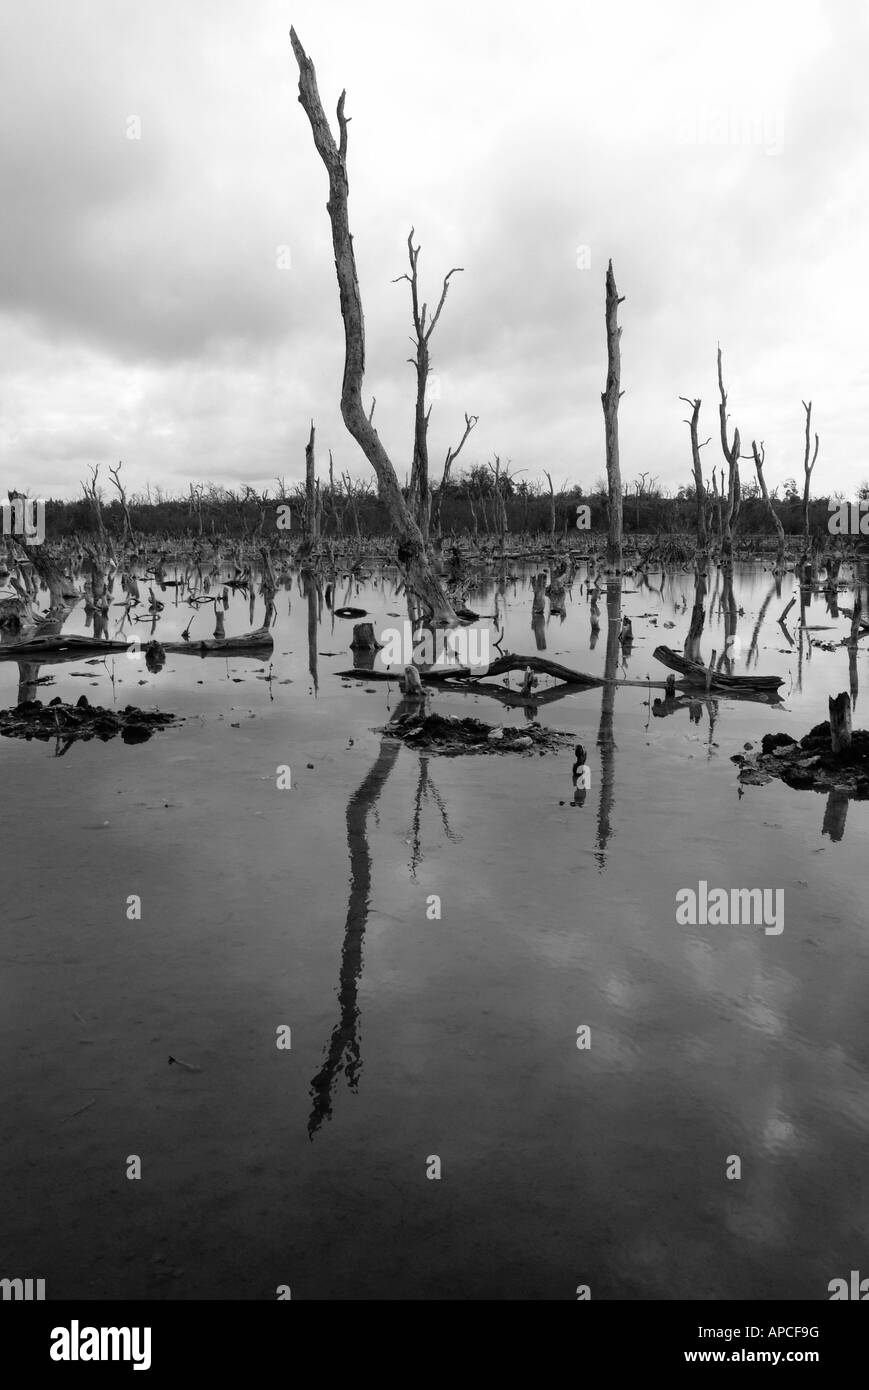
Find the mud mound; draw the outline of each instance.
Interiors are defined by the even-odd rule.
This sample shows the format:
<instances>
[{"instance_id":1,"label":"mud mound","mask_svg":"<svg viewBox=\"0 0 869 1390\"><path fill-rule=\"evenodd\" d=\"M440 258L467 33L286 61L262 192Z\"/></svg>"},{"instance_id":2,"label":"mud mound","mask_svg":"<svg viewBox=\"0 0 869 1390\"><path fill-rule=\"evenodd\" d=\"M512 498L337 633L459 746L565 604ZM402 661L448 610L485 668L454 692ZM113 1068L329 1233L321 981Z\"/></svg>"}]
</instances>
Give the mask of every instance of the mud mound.
<instances>
[{"instance_id":1,"label":"mud mound","mask_svg":"<svg viewBox=\"0 0 869 1390\"><path fill-rule=\"evenodd\" d=\"M73 741L87 741L96 737L104 742L120 734L125 743L141 743L149 740L154 732L175 723L177 718L171 714L145 711L129 705L121 711L91 705L84 694L75 705L64 704L58 696L46 705L37 700L24 701L15 707L0 711L0 736L46 741L52 738L59 739L67 748Z\"/></svg>"},{"instance_id":2,"label":"mud mound","mask_svg":"<svg viewBox=\"0 0 869 1390\"><path fill-rule=\"evenodd\" d=\"M540 753L554 752L573 741L569 733L544 728L536 721L519 728L489 725L472 717L463 718L432 714L423 717L413 712L399 717L379 732L398 738L410 746L434 753L450 756L470 754Z\"/></svg>"}]
</instances>

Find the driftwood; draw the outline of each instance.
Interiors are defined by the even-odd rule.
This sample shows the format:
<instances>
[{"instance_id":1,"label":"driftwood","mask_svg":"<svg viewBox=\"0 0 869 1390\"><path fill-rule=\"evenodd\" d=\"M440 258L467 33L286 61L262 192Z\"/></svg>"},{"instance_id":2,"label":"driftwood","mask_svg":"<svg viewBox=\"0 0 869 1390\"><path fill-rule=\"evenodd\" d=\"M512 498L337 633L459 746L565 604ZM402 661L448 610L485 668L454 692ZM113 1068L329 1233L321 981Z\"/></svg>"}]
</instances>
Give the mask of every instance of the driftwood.
<instances>
[{"instance_id":1,"label":"driftwood","mask_svg":"<svg viewBox=\"0 0 869 1390\"><path fill-rule=\"evenodd\" d=\"M669 668L680 673L682 678L679 683L709 689L728 690L736 692L775 690L784 683L783 678L772 676L759 676L751 675L733 676L718 672L712 671L700 662L692 661L666 646L658 646L653 653L653 657Z\"/></svg>"}]
</instances>

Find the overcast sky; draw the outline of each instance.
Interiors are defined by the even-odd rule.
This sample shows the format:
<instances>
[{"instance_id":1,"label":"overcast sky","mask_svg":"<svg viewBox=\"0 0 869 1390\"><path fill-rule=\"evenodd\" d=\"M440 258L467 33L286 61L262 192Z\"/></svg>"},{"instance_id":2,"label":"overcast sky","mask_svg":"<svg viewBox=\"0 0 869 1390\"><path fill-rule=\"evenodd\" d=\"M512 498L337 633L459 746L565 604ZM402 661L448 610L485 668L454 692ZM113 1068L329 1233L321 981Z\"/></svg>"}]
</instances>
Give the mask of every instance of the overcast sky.
<instances>
[{"instance_id":1,"label":"overcast sky","mask_svg":"<svg viewBox=\"0 0 869 1390\"><path fill-rule=\"evenodd\" d=\"M435 475L468 410L481 418L461 462L501 456L528 477L591 485L604 471L604 274L610 256L623 296L620 432L624 481L646 470L674 489L690 474L689 439L679 395L700 396L704 467L723 463L717 437L716 343L721 340L732 415L745 441L765 439L769 483L802 473L804 400L812 399L821 445L814 486L849 493L869 474L869 365L866 340L869 8L864 0L574 3L448 0L424 6L381 0L30 0L4 6L0 20L0 399L1 487L26 486L33 495L74 496L89 464L122 461L131 486L186 491L189 479L268 486L275 476L300 477L310 417L316 421L320 467L369 471L339 416L343 342L326 210L327 181L297 96L297 72L287 33L292 22L317 69L320 91L330 116L342 86L348 88L350 209L369 339L365 397L377 396L375 423L402 479L410 463L413 417L408 283L390 283L405 270L409 226L417 228L423 295L435 299L445 270L460 265L434 338L430 452Z\"/></svg>"}]
</instances>

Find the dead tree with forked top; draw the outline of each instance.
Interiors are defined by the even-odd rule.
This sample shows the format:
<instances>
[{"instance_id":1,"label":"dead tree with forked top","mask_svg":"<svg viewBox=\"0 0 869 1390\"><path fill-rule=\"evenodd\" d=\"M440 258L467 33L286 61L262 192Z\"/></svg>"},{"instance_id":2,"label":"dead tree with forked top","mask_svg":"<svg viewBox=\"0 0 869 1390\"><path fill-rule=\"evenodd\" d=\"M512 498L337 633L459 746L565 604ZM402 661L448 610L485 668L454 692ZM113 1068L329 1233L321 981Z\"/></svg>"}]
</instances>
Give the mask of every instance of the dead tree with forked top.
<instances>
[{"instance_id":1,"label":"dead tree with forked top","mask_svg":"<svg viewBox=\"0 0 869 1390\"><path fill-rule=\"evenodd\" d=\"M430 356L429 343L442 311L448 291L451 275L462 272L463 267L454 267L445 275L439 302L427 326L428 305L424 301L420 306L418 280L418 263L421 247L413 244L414 230L412 227L407 242L410 272L396 278L393 284L405 279L410 283L415 350L415 357L408 360L414 368L416 376L416 393L413 454L408 503L424 540L428 539L431 508L431 495L428 460L428 429L432 408L430 403L426 409L427 384L430 371Z\"/></svg>"},{"instance_id":2,"label":"dead tree with forked top","mask_svg":"<svg viewBox=\"0 0 869 1390\"><path fill-rule=\"evenodd\" d=\"M452 466L462 449L470 433L478 422L479 417L465 413L465 429L461 439L455 449L449 447L445 460L441 482L434 500L433 522L438 536L441 536L441 517L442 503L449 480Z\"/></svg>"}]
</instances>

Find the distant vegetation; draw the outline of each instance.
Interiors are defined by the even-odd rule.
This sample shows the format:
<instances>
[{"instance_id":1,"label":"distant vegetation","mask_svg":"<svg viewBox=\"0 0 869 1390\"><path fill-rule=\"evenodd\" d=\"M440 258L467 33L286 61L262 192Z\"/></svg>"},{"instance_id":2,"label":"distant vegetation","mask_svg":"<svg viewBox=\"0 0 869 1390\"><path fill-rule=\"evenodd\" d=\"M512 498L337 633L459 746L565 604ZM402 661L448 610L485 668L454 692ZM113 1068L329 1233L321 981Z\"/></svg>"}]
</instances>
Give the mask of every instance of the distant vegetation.
<instances>
[{"instance_id":1,"label":"distant vegetation","mask_svg":"<svg viewBox=\"0 0 869 1390\"><path fill-rule=\"evenodd\" d=\"M307 507L304 482L289 486L278 479L276 488L258 492L248 486L235 490L210 484L191 487L187 496L169 496L158 487L146 495L132 495L125 501L133 532L149 536L268 538L277 534L298 540L304 533ZM576 534L577 507L587 505L590 531L606 533L608 512L607 484L601 478L590 491L574 485L551 493L546 485L509 478L500 482L506 516L506 530L512 534ZM386 536L392 529L387 510L369 482L346 480L323 488L317 499L322 538ZM490 469L478 464L448 482L441 500L439 517L441 534L499 535L494 478ZM624 489L624 529L626 533L667 534L693 531L696 513L694 488L683 486L674 496L645 475ZM99 529L92 497L67 501L46 499L46 533L48 540L98 534ZM742 485L740 532L751 534L773 534L773 526L756 482ZM800 535L803 528L803 499L792 479L772 491L772 502L786 534ZM119 539L125 534L124 507L119 499L105 501L99 488L98 498L105 531ZM828 498L818 497L810 501L810 529L819 536L828 536ZM718 535L715 500L707 499L710 535ZM289 507L282 529L277 524L280 506Z\"/></svg>"}]
</instances>

